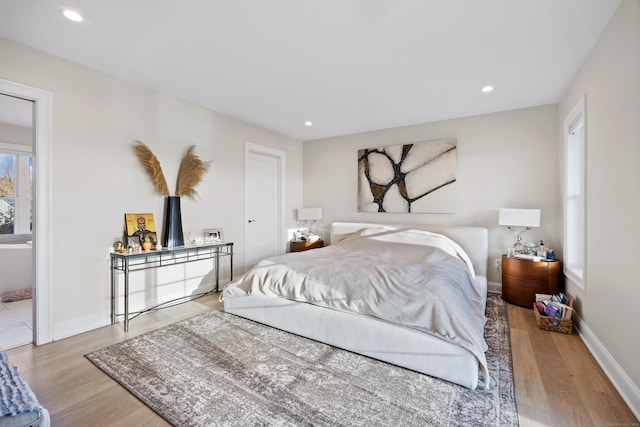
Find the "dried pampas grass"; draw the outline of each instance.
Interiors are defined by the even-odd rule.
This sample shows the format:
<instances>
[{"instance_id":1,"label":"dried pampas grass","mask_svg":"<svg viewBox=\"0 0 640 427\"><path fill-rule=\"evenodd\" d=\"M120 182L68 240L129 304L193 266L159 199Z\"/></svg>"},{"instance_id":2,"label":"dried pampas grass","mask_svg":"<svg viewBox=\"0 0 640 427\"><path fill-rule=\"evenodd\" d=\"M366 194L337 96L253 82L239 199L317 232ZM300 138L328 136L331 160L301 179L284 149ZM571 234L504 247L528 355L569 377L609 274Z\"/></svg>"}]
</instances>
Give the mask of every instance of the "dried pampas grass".
<instances>
[{"instance_id":1,"label":"dried pampas grass","mask_svg":"<svg viewBox=\"0 0 640 427\"><path fill-rule=\"evenodd\" d=\"M203 162L194 152L196 146L189 146L183 158L179 169L176 188L176 196L186 196L194 199L197 194L195 187L200 183L210 166L211 161ZM160 163L156 157L146 145L140 141L136 141L134 148L137 156L150 178L154 187L154 191L160 195L165 196L170 195L166 181L162 171Z\"/></svg>"},{"instance_id":2,"label":"dried pampas grass","mask_svg":"<svg viewBox=\"0 0 640 427\"><path fill-rule=\"evenodd\" d=\"M137 144L134 147L135 152L139 160L151 179L155 192L163 196L169 196L169 190L164 176L161 167L160 163L156 157L146 145L140 141L136 141Z\"/></svg>"},{"instance_id":3,"label":"dried pampas grass","mask_svg":"<svg viewBox=\"0 0 640 427\"><path fill-rule=\"evenodd\" d=\"M194 152L196 146L192 145L187 150L182 160L178 174L176 190L176 196L186 196L194 199L197 194L195 188L200 182L210 167L210 161L206 162L202 161Z\"/></svg>"}]
</instances>

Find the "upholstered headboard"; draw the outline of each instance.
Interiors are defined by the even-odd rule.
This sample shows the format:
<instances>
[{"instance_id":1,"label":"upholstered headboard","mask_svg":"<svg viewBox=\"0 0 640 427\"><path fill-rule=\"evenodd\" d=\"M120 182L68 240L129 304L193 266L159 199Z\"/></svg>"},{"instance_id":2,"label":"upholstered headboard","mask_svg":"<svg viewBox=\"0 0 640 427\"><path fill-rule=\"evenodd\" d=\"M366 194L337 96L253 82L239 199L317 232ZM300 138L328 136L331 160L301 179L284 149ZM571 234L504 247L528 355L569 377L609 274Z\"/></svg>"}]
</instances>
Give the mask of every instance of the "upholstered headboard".
<instances>
[{"instance_id":1,"label":"upholstered headboard","mask_svg":"<svg viewBox=\"0 0 640 427\"><path fill-rule=\"evenodd\" d=\"M388 229L409 228L430 231L444 235L455 241L466 251L470 258L477 276L483 276L486 278L488 270L488 229L481 227L449 225L402 224L386 224L364 223L340 222L335 222L331 224L331 243L336 242L347 235L363 228L377 228Z\"/></svg>"}]
</instances>

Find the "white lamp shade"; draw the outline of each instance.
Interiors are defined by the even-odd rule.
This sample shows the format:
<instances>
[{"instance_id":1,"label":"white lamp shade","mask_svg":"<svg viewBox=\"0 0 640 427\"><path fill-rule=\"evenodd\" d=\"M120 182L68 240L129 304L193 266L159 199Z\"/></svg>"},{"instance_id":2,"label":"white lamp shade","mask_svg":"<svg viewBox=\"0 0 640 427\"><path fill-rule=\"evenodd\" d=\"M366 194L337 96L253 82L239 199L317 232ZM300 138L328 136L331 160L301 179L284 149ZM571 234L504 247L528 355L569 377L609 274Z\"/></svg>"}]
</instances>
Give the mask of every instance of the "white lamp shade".
<instances>
[{"instance_id":1,"label":"white lamp shade","mask_svg":"<svg viewBox=\"0 0 640 427\"><path fill-rule=\"evenodd\" d=\"M501 208L499 211L499 225L504 226L531 227L540 227L540 209L507 209Z\"/></svg>"},{"instance_id":2,"label":"white lamp shade","mask_svg":"<svg viewBox=\"0 0 640 427\"><path fill-rule=\"evenodd\" d=\"M322 219L322 208L301 208L297 210L298 221L314 221Z\"/></svg>"}]
</instances>

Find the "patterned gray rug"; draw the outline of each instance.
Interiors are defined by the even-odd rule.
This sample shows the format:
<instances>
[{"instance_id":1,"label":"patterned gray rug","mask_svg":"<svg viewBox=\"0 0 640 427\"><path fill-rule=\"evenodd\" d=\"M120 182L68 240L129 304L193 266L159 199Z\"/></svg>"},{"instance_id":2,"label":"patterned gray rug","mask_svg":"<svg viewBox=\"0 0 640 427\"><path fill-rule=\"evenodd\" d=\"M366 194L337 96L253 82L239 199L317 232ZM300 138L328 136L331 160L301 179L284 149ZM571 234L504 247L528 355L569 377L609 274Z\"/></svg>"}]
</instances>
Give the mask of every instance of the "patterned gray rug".
<instances>
[{"instance_id":1,"label":"patterned gray rug","mask_svg":"<svg viewBox=\"0 0 640 427\"><path fill-rule=\"evenodd\" d=\"M487 304L487 322L485 334L489 347L487 355L490 371L497 384L490 390L479 389L472 391L457 385L345 351L218 311L209 312L89 354L87 358L170 423L177 426L259 425L296 426L518 426L518 419L514 395L509 327L504 304L500 297L490 293Z\"/></svg>"}]
</instances>

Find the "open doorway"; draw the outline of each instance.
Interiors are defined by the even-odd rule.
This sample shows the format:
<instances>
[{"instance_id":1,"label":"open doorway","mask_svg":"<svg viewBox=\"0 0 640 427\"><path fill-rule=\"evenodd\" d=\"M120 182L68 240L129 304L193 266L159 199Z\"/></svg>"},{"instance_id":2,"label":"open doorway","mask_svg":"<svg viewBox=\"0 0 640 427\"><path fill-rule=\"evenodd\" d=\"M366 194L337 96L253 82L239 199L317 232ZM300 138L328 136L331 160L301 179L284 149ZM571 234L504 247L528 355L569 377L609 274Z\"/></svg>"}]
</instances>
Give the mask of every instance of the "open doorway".
<instances>
[{"instance_id":1,"label":"open doorway","mask_svg":"<svg viewBox=\"0 0 640 427\"><path fill-rule=\"evenodd\" d=\"M32 246L33 156L33 101L23 99L18 97L0 94L0 270L2 274L0 278L0 349L5 350L30 343L34 341L33 324L34 313L33 294L34 267Z\"/></svg>"},{"instance_id":2,"label":"open doorway","mask_svg":"<svg viewBox=\"0 0 640 427\"><path fill-rule=\"evenodd\" d=\"M50 269L51 245L51 219L49 202L51 193L50 158L51 132L51 93L44 90L14 82L0 79L0 95L21 99L30 103L32 127L31 136L32 164L25 167L32 171L31 181L32 183L31 220L27 220L27 227L31 228L31 271L34 276L31 280L32 300L31 308L32 312L32 341L36 344L44 344L53 340L52 310Z\"/></svg>"}]
</instances>

